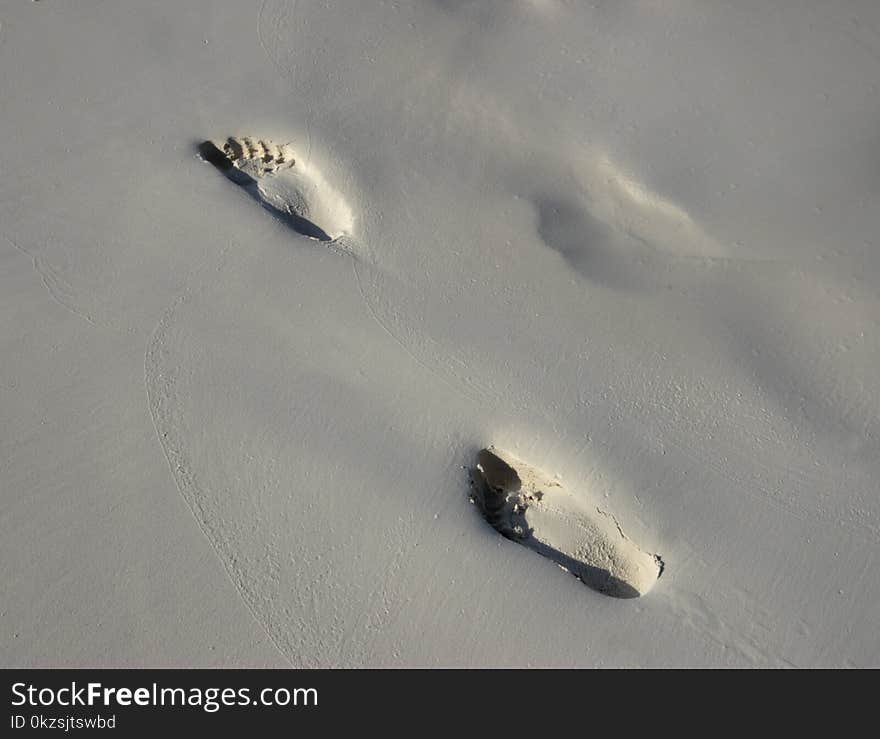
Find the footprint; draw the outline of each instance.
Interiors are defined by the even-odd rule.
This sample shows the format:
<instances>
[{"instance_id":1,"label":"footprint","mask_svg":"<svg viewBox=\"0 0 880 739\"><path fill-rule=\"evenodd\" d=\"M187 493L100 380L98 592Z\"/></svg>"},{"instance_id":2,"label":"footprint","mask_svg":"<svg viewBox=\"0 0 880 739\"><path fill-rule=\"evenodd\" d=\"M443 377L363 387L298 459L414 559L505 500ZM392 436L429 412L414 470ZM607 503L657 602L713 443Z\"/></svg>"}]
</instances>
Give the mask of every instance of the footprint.
<instances>
[{"instance_id":1,"label":"footprint","mask_svg":"<svg viewBox=\"0 0 880 739\"><path fill-rule=\"evenodd\" d=\"M659 556L644 552L624 535L613 516L582 502L558 482L500 450L490 447L479 452L477 465L472 481L474 492L471 498L494 529L507 538L525 546L548 558L593 589L617 598L635 598L649 591L662 573L663 563Z\"/></svg>"},{"instance_id":2,"label":"footprint","mask_svg":"<svg viewBox=\"0 0 880 739\"><path fill-rule=\"evenodd\" d=\"M537 235L545 245L560 255L571 268L583 278L611 288L622 289L636 289L649 283L649 279L633 260L636 256L647 260L652 255L637 242L622 238L608 224L592 216L587 208L573 196L540 196L531 201L535 210Z\"/></svg>"},{"instance_id":3,"label":"footprint","mask_svg":"<svg viewBox=\"0 0 880 739\"><path fill-rule=\"evenodd\" d=\"M353 218L351 210L342 196L328 184L316 169L300 159L288 144L276 144L267 140L245 137L229 137L222 145L209 140L197 146L200 156L226 175L229 179L244 188L255 200L298 233L320 241L334 241L351 231Z\"/></svg>"}]
</instances>

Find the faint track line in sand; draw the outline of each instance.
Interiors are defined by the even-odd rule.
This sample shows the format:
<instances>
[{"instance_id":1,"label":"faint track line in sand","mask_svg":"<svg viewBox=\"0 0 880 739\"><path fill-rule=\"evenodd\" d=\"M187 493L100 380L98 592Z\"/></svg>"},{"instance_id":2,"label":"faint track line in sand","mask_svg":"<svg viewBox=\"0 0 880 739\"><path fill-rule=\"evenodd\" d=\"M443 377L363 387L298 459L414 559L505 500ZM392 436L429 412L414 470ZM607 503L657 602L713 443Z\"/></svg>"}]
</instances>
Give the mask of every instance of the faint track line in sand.
<instances>
[{"instance_id":1,"label":"faint track line in sand","mask_svg":"<svg viewBox=\"0 0 880 739\"><path fill-rule=\"evenodd\" d=\"M221 517L212 525L200 501L209 498L209 494L201 488L199 479L185 451L186 441L177 435L174 421L170 417L170 411L178 404L174 393L175 373L181 369L168 364L165 350L167 335L178 311L211 286L211 282L198 280L195 275L207 269L204 264L193 270L187 280L189 286L166 308L151 334L146 347L144 361L144 379L151 421L174 483L184 503L211 547L248 611L284 659L294 667L293 656L280 636L260 616L255 605L252 588L248 588L244 573L237 570L232 564L235 560L234 552L224 550L223 521ZM388 573L383 583L374 592L369 600L374 606L396 598L395 591L391 586L394 572L401 569L408 553L407 541L420 541L420 536L410 540L404 535L399 542ZM346 646L365 625L370 626L372 618L365 611L340 637L338 653L341 658ZM380 327L416 362L431 374L448 383L410 353L383 325L373 314L370 305L362 294L368 310ZM221 272L227 254L235 244L231 242L224 247L213 269ZM336 251L350 258L354 267L358 259L349 252ZM432 521L426 519L418 530L423 534ZM414 518L408 528L411 532L416 525ZM355 279L360 289L359 279L355 270ZM318 608L313 602L312 607L317 615Z\"/></svg>"},{"instance_id":2,"label":"faint track line in sand","mask_svg":"<svg viewBox=\"0 0 880 739\"><path fill-rule=\"evenodd\" d=\"M178 311L215 283L207 277L200 279L200 273L219 272L223 270L227 254L235 243L229 241L216 258L194 267L183 281L187 286L166 309L155 326L147 343L144 358L144 381L150 415L157 438L179 494L218 558L245 606L278 651L291 665L294 655L285 644L284 632L272 627L272 620L266 622L258 615L256 593L247 583L244 574L235 567L235 552L225 548L224 521L221 516L210 517L204 506L211 501L209 492L203 489L197 473L186 452L187 444L173 417L174 409L180 405L180 399L175 397L176 375L190 371L188 367L179 367L170 362L167 346L168 335ZM350 259L359 293L372 319L415 363L456 392L478 402L476 398L458 388L420 359L399 339L392 333L374 310L362 286L357 267L357 244L351 244L345 234L335 240L321 243L326 248ZM341 649L368 620L360 618L342 636ZM384 601L395 596L389 592L390 577L374 596L371 602ZM394 560L394 567L401 568L407 548L402 541Z\"/></svg>"},{"instance_id":3,"label":"faint track line in sand","mask_svg":"<svg viewBox=\"0 0 880 739\"><path fill-rule=\"evenodd\" d=\"M43 285L53 302L80 318L93 327L97 327L98 323L88 314L83 312L75 307L76 295L74 288L46 263L38 257L29 252L13 240L4 234L3 237L12 247L31 260L33 268L40 278Z\"/></svg>"},{"instance_id":4,"label":"faint track line in sand","mask_svg":"<svg viewBox=\"0 0 880 739\"><path fill-rule=\"evenodd\" d=\"M263 52L282 79L290 85L291 70L282 66L277 56L270 48L263 31L263 20L270 0L262 0L256 19L256 29L258 41ZM310 164L312 147L311 124L311 109L305 102L306 118L306 134L307 140L305 160L306 165ZM291 0L291 10L295 10L298 0ZM287 14L283 14L279 17L285 18Z\"/></svg>"},{"instance_id":5,"label":"faint track line in sand","mask_svg":"<svg viewBox=\"0 0 880 739\"><path fill-rule=\"evenodd\" d=\"M292 70L282 66L277 55L272 51L264 33L264 19L270 0L262 0L259 10L256 15L256 30L259 43L264 53L278 73L285 81L289 81ZM290 0L290 11L284 11L276 12L275 17L275 25L286 19L296 8L299 0Z\"/></svg>"},{"instance_id":6,"label":"faint track line in sand","mask_svg":"<svg viewBox=\"0 0 880 739\"><path fill-rule=\"evenodd\" d=\"M399 338L388 327L384 321L378 316L364 290L357 267L358 262L357 258L352 258L352 266L358 291L372 319L392 341L402 349L414 362L457 394L462 396L473 402L482 403L487 398L480 398L470 394L460 387L456 387L450 380L439 373L422 360Z\"/></svg>"},{"instance_id":7,"label":"faint track line in sand","mask_svg":"<svg viewBox=\"0 0 880 739\"><path fill-rule=\"evenodd\" d=\"M185 445L173 437L175 424L166 416L168 404L173 402L173 380L162 371L164 359L162 353L165 338L176 312L211 283L192 286L196 273L206 270L206 264L194 268L187 277L188 286L165 310L149 336L144 357L144 379L147 404L152 424L177 491L224 570L251 616L279 653L291 666L295 666L287 652L259 616L247 596L242 577L227 563L234 561L234 557L226 557L216 542L222 540L222 536L213 536L197 503L198 497L207 497L199 491L198 482L182 450ZM213 269L218 272L222 271L227 253L235 242L229 242L224 246L213 265ZM192 495L187 494L186 486L190 488Z\"/></svg>"},{"instance_id":8,"label":"faint track line in sand","mask_svg":"<svg viewBox=\"0 0 880 739\"><path fill-rule=\"evenodd\" d=\"M374 630L373 621L380 621L387 628L399 617L399 613L391 613L387 603L401 599L400 587L394 587L394 581L403 570L412 549L418 546L429 534L429 530L439 516L447 511L456 501L452 496L443 495L444 487L436 487L429 498L437 497L445 502L435 512L433 517L424 516L419 524L415 513L411 511L407 520L407 527L393 543L394 553L386 566L384 576L367 597L367 605L361 609L353 624L341 634L337 649L337 663L341 664L347 648L360 630L366 627L368 631ZM384 606L384 618L375 616L375 612L379 606ZM449 468L457 465L454 459L448 463Z\"/></svg>"}]
</instances>

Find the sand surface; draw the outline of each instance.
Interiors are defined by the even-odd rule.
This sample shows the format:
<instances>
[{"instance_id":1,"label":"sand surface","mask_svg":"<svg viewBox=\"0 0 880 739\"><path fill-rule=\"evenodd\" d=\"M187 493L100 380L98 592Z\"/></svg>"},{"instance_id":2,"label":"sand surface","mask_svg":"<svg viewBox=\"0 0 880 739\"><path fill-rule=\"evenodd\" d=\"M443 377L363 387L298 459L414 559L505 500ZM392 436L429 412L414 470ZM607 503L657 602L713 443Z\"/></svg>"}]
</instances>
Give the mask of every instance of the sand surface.
<instances>
[{"instance_id":1,"label":"sand surface","mask_svg":"<svg viewBox=\"0 0 880 739\"><path fill-rule=\"evenodd\" d=\"M318 1L3 0L0 11L0 666L379 666L390 665L771 666L880 666L880 5L871 0L791 2L510 0ZM642 551L662 556L663 575L643 597L619 599L583 586L551 560L497 534L469 501L469 478L480 450L493 445L531 463L587 505L607 511ZM296 167L261 177L258 194L237 186L198 155L199 143L231 136L278 142L295 153ZM283 215L288 206L311 217L333 240L304 236Z\"/></svg>"}]
</instances>

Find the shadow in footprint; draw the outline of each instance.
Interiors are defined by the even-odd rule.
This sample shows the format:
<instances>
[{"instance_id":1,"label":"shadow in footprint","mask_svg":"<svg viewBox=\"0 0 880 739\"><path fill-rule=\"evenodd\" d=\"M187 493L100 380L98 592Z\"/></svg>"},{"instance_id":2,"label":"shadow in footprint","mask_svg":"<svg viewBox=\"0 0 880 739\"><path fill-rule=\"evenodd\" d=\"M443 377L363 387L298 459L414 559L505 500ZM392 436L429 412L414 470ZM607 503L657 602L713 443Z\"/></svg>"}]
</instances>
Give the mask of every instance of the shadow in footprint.
<instances>
[{"instance_id":1,"label":"shadow in footprint","mask_svg":"<svg viewBox=\"0 0 880 739\"><path fill-rule=\"evenodd\" d=\"M276 218L299 234L321 241L329 241L333 240L327 233L313 222L291 210L283 210L268 202L262 197L257 180L246 173L236 168L223 151L210 141L205 141L198 145L198 152L201 157L220 171L230 180L241 187L256 201Z\"/></svg>"},{"instance_id":2,"label":"shadow in footprint","mask_svg":"<svg viewBox=\"0 0 880 739\"><path fill-rule=\"evenodd\" d=\"M472 492L471 499L494 530L506 538L549 559L592 589L616 598L638 598L651 587L663 570L662 560L635 547L604 514L589 520L573 509L566 510L566 498L560 495L561 486L557 483L543 479L532 469L521 463L516 468L502 457L495 448L479 451L477 465L469 470ZM548 498L553 499L553 505L547 505Z\"/></svg>"}]
</instances>

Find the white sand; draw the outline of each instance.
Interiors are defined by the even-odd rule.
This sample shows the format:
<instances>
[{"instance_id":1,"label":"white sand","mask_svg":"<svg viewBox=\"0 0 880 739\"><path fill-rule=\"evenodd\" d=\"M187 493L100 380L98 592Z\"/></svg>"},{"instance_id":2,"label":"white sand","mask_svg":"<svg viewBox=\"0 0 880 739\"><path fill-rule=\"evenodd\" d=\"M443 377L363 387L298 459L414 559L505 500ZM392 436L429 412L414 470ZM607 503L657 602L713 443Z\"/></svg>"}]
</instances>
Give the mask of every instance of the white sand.
<instances>
[{"instance_id":1,"label":"white sand","mask_svg":"<svg viewBox=\"0 0 880 739\"><path fill-rule=\"evenodd\" d=\"M795 2L460 0L297 2L43 0L0 6L0 665L800 665L879 665L880 414L880 6L871 0ZM614 599L584 587L551 561L496 534L468 502L468 468L488 445L497 445L602 504L643 551L661 553L666 571L644 598ZM233 135L291 143L343 236L328 245L296 233L196 156L198 142Z\"/></svg>"}]
</instances>

